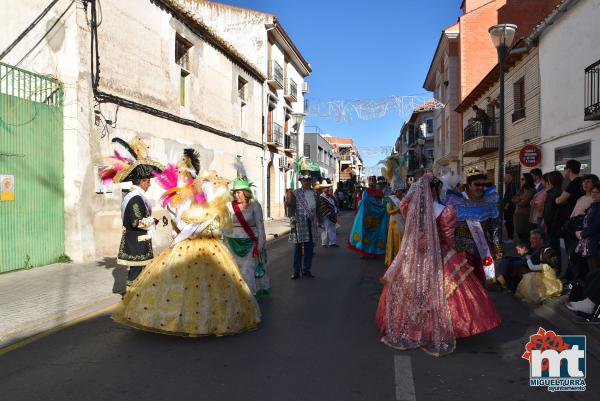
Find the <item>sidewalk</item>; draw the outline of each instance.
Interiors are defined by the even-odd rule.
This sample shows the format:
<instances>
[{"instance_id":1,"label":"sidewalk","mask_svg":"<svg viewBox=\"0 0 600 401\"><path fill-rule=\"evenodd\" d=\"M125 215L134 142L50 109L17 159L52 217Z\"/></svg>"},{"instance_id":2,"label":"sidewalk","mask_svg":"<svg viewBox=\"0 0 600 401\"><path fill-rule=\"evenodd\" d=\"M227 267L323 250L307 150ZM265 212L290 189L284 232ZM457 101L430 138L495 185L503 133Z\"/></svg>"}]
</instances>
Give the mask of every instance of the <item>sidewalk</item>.
<instances>
[{"instance_id":1,"label":"sidewalk","mask_svg":"<svg viewBox=\"0 0 600 401\"><path fill-rule=\"evenodd\" d=\"M54 264L0 275L0 348L4 347L37 334L114 305L120 300L119 291L124 288L127 274L125 267L117 265L115 258L105 258L94 262L84 263ZM272 240L289 232L289 219L265 221L267 240ZM162 249L154 249L157 254Z\"/></svg>"}]
</instances>

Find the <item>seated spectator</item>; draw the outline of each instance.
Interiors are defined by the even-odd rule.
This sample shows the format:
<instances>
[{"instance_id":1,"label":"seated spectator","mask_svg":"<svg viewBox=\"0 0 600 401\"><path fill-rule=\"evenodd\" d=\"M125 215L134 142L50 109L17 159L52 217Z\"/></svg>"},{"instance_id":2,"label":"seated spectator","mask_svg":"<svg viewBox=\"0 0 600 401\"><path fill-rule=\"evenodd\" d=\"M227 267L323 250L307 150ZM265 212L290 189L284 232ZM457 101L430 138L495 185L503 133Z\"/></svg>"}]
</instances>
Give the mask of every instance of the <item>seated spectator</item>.
<instances>
[{"instance_id":1,"label":"seated spectator","mask_svg":"<svg viewBox=\"0 0 600 401\"><path fill-rule=\"evenodd\" d=\"M558 260L551 247L547 247L542 250L540 258L540 270L531 272L524 274L516 290L516 295L527 302L538 304L549 298L562 295L563 286L561 280L556 277L556 264Z\"/></svg>"},{"instance_id":2,"label":"seated spectator","mask_svg":"<svg viewBox=\"0 0 600 401\"><path fill-rule=\"evenodd\" d=\"M496 280L501 286L514 292L516 289L523 275L531 271L539 271L542 269L540 260L541 258L541 252L544 248L544 240L542 232L537 229L530 231L530 237L531 249L524 243L517 245L516 250L519 256L506 256L500 261L499 268L499 274Z\"/></svg>"},{"instance_id":3,"label":"seated spectator","mask_svg":"<svg viewBox=\"0 0 600 401\"><path fill-rule=\"evenodd\" d=\"M580 301L567 302L565 305L568 309L574 312L580 312L587 315L597 314L598 312L597 308L600 306L600 272L591 273L591 277L583 292L585 298Z\"/></svg>"}]
</instances>

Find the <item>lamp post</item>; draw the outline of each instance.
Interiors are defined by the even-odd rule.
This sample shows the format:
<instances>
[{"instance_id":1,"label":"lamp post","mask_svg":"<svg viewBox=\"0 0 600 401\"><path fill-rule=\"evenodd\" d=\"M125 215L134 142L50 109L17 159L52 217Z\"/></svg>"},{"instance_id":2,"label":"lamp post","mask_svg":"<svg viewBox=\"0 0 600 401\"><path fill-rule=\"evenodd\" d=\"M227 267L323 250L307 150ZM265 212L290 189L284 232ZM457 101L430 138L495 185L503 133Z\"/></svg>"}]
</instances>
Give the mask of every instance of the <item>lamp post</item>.
<instances>
[{"instance_id":1,"label":"lamp post","mask_svg":"<svg viewBox=\"0 0 600 401\"><path fill-rule=\"evenodd\" d=\"M301 156L300 155L300 151L304 149L300 149L300 142L299 133L300 127L304 119L305 114L301 113L292 113L293 124L293 128L296 134L296 149L297 157ZM294 189L296 185L295 169L293 169L291 175L290 179L291 183L291 188ZM297 172L300 173L300 171Z\"/></svg>"},{"instance_id":2,"label":"lamp post","mask_svg":"<svg viewBox=\"0 0 600 401\"><path fill-rule=\"evenodd\" d=\"M512 44L517 28L515 24L498 24L489 28L489 33L493 43L497 49L499 61L499 136L498 162L499 164L498 171L498 190L499 200L498 202L500 227L499 228L499 237L501 242L503 235L503 205L502 205L504 193L504 114L504 69L505 59L508 53L508 50Z\"/></svg>"}]
</instances>

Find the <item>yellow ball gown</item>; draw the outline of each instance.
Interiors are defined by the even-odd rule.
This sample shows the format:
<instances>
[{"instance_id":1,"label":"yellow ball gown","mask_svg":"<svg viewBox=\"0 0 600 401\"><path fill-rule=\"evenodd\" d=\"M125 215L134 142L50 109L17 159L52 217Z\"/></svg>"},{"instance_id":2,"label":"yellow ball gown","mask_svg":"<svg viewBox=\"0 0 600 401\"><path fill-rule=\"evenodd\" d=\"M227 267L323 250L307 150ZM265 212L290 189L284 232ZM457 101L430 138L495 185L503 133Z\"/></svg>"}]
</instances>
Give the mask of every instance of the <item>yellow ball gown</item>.
<instances>
[{"instance_id":1,"label":"yellow ball gown","mask_svg":"<svg viewBox=\"0 0 600 401\"><path fill-rule=\"evenodd\" d=\"M218 336L231 335L255 329L260 321L261 312L255 299L241 275L233 258L229 251L221 241L221 229L225 223L227 193L222 191L220 195L202 207L191 205L178 221L178 227L184 227L190 224L196 224L194 234L165 250L148 265L128 290L119 308L112 316L112 320L140 329L167 334L192 337L214 335Z\"/></svg>"}]
</instances>

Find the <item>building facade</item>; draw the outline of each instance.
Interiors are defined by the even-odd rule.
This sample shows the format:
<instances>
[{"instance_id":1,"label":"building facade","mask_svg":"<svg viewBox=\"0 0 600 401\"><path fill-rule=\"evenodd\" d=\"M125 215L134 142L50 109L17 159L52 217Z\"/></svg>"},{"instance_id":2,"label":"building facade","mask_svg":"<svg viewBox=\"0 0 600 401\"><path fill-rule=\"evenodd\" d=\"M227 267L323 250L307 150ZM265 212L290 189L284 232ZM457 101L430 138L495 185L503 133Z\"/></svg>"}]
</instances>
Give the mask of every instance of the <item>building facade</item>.
<instances>
[{"instance_id":1,"label":"building facade","mask_svg":"<svg viewBox=\"0 0 600 401\"><path fill-rule=\"evenodd\" d=\"M126 185L103 187L96 178L102 157L112 153L111 139L116 136L128 140L138 135L149 145L151 157L165 164L178 160L184 148L191 147L199 151L203 168L215 170L230 180L244 174L256 183L258 200L264 201L263 168L258 161L264 158L263 128L264 91L267 74L228 42L208 27L186 6L187 2L171 0L102 1L102 21L98 24L96 2L76 3L64 0L56 3L38 25L2 56L2 80L24 75L14 65L45 77L53 77L61 88L62 106L51 111L47 119L61 124L56 140L61 146L53 164L49 165L49 156L38 158L48 177L59 176L54 192L60 194L62 213L56 213L47 224L63 226L60 248L76 262L116 255L121 229L120 215L121 189ZM7 48L48 4L40 1L23 1L10 8L0 31L0 48ZM0 174L13 174L17 183L15 201L34 210L30 193L19 192L27 185L35 189L50 186L43 176L23 173L5 158L0 156ZM9 99L18 107L29 104L39 91L30 82L24 95L15 97L12 88ZM30 245L14 246L15 260L34 254L35 237L26 239ZM23 116L3 116L16 125L33 124L47 112L32 112L27 121L15 121ZM160 227L155 237L155 246L166 245L170 239L170 229ZM13 154L29 154L16 143L2 143L2 148ZM28 227L26 216L12 213L14 225ZM50 263L48 256L30 258L33 265ZM149 198L158 200L161 190L155 185L149 191ZM4 236L0 240L4 244L25 240ZM0 214L9 214L10 203L2 202ZM165 214L156 203L155 217ZM28 109L39 109L39 101Z\"/></svg>"},{"instance_id":2,"label":"building facade","mask_svg":"<svg viewBox=\"0 0 600 401\"><path fill-rule=\"evenodd\" d=\"M276 17L270 14L209 1L177 0L187 6L207 25L232 44L266 76L267 80L263 86L263 130L265 149L262 157L264 188L264 204L265 216L269 218L280 218L285 216L284 203L285 190L292 186L292 162L298 156L304 140L304 96L308 89L308 85L304 80L312 71L310 66Z\"/></svg>"},{"instance_id":3,"label":"building facade","mask_svg":"<svg viewBox=\"0 0 600 401\"><path fill-rule=\"evenodd\" d=\"M339 156L332 145L327 140L324 136L317 132L305 132L304 137L303 154L309 162L319 166L320 180L325 179L333 183L337 183L339 179L339 176L338 172L340 160Z\"/></svg>"},{"instance_id":4,"label":"building facade","mask_svg":"<svg viewBox=\"0 0 600 401\"><path fill-rule=\"evenodd\" d=\"M600 18L600 3L592 0L562 1L557 10L546 18L532 33L528 39L539 42L539 51L541 84L541 143L543 154L542 168L544 172L556 169L563 171L565 162L569 159L577 159L582 163L583 173L588 172L600 175L600 45L597 39L600 34L600 26L597 22Z\"/></svg>"},{"instance_id":5,"label":"building facade","mask_svg":"<svg viewBox=\"0 0 600 401\"><path fill-rule=\"evenodd\" d=\"M414 109L408 121L403 124L401 129L399 138L396 142L396 148L403 161L402 170L403 179L409 184L419 177L426 171L432 171L434 167L434 144L436 128L435 125L435 103L430 101Z\"/></svg>"},{"instance_id":6,"label":"building facade","mask_svg":"<svg viewBox=\"0 0 600 401\"><path fill-rule=\"evenodd\" d=\"M537 47L533 47L526 52L509 60L505 73L505 106L504 110L505 128L505 172L512 174L516 183L521 173L527 171L531 168L521 165L519 155L522 148L527 145L539 145L541 130L539 55ZM456 109L462 115L463 127L463 163L462 180L466 178L467 168L476 167L486 172L490 181L498 183L499 108L499 73L497 68L492 70ZM488 120L480 120L473 109L473 104L486 113Z\"/></svg>"},{"instance_id":7,"label":"building facade","mask_svg":"<svg viewBox=\"0 0 600 401\"><path fill-rule=\"evenodd\" d=\"M364 175L364 163L352 139L348 138L343 138L324 135L325 139L332 145L333 149L339 156L339 181L351 181L355 183L363 183L366 177Z\"/></svg>"}]
</instances>

